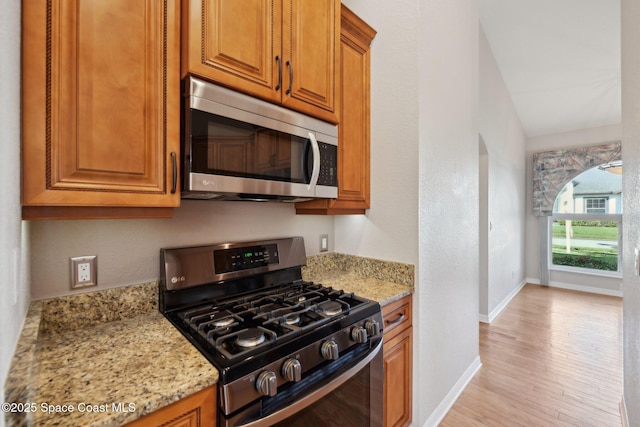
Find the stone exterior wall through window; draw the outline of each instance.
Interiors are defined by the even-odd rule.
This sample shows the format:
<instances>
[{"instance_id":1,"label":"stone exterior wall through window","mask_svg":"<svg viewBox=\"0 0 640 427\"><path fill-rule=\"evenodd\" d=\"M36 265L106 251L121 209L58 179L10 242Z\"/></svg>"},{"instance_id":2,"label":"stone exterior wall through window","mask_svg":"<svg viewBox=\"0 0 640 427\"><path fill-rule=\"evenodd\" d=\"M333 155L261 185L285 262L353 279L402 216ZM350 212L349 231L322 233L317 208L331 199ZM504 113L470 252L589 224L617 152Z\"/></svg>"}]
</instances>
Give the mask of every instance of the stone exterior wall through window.
<instances>
[{"instance_id":1,"label":"stone exterior wall through window","mask_svg":"<svg viewBox=\"0 0 640 427\"><path fill-rule=\"evenodd\" d=\"M617 160L621 160L621 142L608 144L542 152L533 154L533 211L535 216L551 216L554 202L558 193L564 186L569 181L586 170Z\"/></svg>"}]
</instances>

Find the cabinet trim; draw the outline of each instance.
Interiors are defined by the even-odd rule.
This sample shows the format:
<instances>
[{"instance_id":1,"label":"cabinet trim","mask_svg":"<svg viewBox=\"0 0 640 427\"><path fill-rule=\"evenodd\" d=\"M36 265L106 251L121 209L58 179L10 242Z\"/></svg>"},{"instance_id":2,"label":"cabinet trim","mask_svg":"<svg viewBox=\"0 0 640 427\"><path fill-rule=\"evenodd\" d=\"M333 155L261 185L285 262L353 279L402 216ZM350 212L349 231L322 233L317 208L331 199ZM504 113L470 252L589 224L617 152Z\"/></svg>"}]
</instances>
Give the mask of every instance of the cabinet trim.
<instances>
[{"instance_id":1,"label":"cabinet trim","mask_svg":"<svg viewBox=\"0 0 640 427\"><path fill-rule=\"evenodd\" d=\"M81 219L119 219L142 218L173 218L174 208L165 208L107 207L84 207L80 206L76 207L58 206L22 206L22 220L53 220L64 219L68 220Z\"/></svg>"}]
</instances>

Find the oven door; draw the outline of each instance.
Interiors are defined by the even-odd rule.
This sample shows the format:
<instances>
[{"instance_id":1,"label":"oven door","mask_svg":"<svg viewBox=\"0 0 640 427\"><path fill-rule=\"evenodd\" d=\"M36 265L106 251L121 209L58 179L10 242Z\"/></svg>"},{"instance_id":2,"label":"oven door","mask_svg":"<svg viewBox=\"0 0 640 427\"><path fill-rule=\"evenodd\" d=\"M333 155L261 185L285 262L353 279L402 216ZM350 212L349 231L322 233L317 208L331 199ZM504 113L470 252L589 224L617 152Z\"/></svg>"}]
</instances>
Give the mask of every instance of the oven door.
<instances>
[{"instance_id":1,"label":"oven door","mask_svg":"<svg viewBox=\"0 0 640 427\"><path fill-rule=\"evenodd\" d=\"M318 370L309 374L301 381L281 390L273 398L267 398L229 417L220 414L218 426L264 427L268 426L285 427L304 425L308 427L320 426L351 427L381 427L383 423L383 368L382 339L378 339L367 351L354 351Z\"/></svg>"}]
</instances>

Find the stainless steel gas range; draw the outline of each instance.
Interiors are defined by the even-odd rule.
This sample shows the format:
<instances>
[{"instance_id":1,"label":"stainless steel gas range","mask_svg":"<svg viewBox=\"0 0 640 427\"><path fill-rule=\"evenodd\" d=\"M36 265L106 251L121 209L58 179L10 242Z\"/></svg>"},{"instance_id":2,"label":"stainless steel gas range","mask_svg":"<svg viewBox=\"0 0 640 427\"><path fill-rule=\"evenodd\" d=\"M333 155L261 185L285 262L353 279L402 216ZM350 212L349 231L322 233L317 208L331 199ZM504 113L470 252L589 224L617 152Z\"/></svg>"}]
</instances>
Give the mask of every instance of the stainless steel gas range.
<instances>
[{"instance_id":1,"label":"stainless steel gas range","mask_svg":"<svg viewBox=\"0 0 640 427\"><path fill-rule=\"evenodd\" d=\"M217 414L219 426L368 426L382 426L383 375L382 356L382 318L379 304L356 295L302 280L301 268L307 261L302 237L161 249L160 310L182 333L219 371Z\"/></svg>"}]
</instances>

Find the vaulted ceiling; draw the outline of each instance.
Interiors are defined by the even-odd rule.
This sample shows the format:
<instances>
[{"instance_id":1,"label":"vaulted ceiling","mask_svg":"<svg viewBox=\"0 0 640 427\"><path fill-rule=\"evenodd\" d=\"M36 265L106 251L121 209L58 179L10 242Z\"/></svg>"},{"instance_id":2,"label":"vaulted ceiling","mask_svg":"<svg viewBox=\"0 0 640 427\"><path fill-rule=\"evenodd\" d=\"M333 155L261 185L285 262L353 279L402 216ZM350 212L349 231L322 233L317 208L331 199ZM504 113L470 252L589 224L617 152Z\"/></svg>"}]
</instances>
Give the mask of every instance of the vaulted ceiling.
<instances>
[{"instance_id":1,"label":"vaulted ceiling","mask_svg":"<svg viewBox=\"0 0 640 427\"><path fill-rule=\"evenodd\" d=\"M620 0L478 0L480 20L504 80L509 90L527 137L538 136L620 123L621 114L620 55Z\"/></svg>"}]
</instances>

